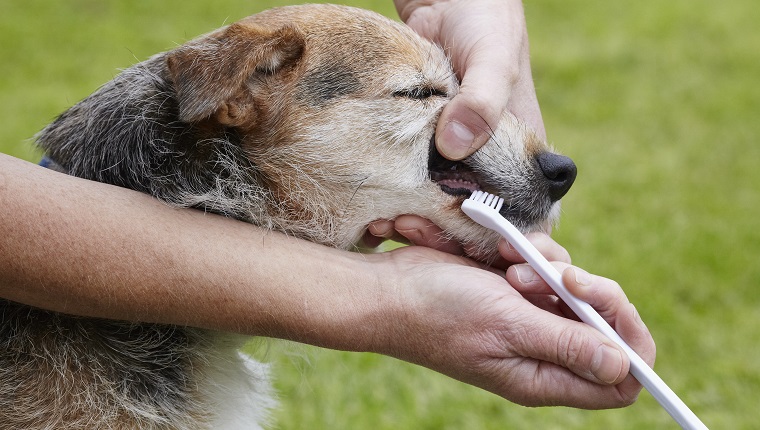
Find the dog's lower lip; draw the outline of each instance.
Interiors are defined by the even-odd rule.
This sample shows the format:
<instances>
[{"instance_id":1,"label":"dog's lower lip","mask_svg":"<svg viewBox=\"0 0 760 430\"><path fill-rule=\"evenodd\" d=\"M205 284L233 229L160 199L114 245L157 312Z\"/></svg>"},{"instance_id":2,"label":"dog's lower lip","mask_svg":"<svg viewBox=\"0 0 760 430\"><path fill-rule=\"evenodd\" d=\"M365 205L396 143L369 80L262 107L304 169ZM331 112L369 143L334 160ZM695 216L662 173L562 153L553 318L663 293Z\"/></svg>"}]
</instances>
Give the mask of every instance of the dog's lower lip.
<instances>
[{"instance_id":1,"label":"dog's lower lip","mask_svg":"<svg viewBox=\"0 0 760 430\"><path fill-rule=\"evenodd\" d=\"M456 186L449 186L445 184L438 184L440 188L443 192L452 196L459 197L463 197L467 198L471 195L473 191L480 189L478 188L472 189L468 188L464 188Z\"/></svg>"},{"instance_id":2,"label":"dog's lower lip","mask_svg":"<svg viewBox=\"0 0 760 430\"><path fill-rule=\"evenodd\" d=\"M440 187L443 192L450 195L458 197L462 196L469 197L473 191L482 190L481 177L462 161L455 161L449 160L442 156L437 150L435 144L435 135L432 135L430 140L428 166L429 178Z\"/></svg>"},{"instance_id":3,"label":"dog's lower lip","mask_svg":"<svg viewBox=\"0 0 760 430\"><path fill-rule=\"evenodd\" d=\"M440 187L445 187L451 190L458 191L463 191L468 193L468 195L475 191L480 190L480 186L474 182L461 179L444 179L437 182Z\"/></svg>"},{"instance_id":4,"label":"dog's lower lip","mask_svg":"<svg viewBox=\"0 0 760 430\"><path fill-rule=\"evenodd\" d=\"M475 176L470 172L457 172L452 170L444 172L430 172L430 177L440 188L445 193L454 196L464 196L469 197L473 191L480 190L481 188Z\"/></svg>"}]
</instances>

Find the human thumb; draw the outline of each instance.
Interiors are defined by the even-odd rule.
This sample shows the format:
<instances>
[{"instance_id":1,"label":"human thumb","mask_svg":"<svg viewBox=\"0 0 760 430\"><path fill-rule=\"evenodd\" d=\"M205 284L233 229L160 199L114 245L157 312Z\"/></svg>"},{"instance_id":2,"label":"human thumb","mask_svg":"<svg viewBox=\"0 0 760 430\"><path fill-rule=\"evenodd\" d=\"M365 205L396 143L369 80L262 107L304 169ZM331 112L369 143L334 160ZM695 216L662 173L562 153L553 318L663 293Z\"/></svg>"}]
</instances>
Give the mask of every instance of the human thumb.
<instances>
[{"instance_id":1,"label":"human thumb","mask_svg":"<svg viewBox=\"0 0 760 430\"><path fill-rule=\"evenodd\" d=\"M525 356L559 365L568 369L577 375L592 382L613 385L621 382L629 372L629 361L622 350L598 331L583 323L562 318L555 315L546 315L539 318L544 321L532 322L541 329L532 331L532 335L520 341L516 338L518 348Z\"/></svg>"}]
</instances>

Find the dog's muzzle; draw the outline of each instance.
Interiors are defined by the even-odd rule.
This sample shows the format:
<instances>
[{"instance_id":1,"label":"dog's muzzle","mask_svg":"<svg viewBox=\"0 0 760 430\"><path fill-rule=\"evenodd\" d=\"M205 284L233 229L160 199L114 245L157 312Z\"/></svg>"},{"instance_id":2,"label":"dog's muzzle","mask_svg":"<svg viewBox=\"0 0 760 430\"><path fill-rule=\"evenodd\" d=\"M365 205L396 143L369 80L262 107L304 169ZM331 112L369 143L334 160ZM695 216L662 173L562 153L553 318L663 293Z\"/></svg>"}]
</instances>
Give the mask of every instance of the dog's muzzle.
<instances>
[{"instance_id":1,"label":"dog's muzzle","mask_svg":"<svg viewBox=\"0 0 760 430\"><path fill-rule=\"evenodd\" d=\"M442 191L450 195L469 197L473 191L484 190L493 194L500 195L499 190L491 190L485 185L487 181L482 178L468 166L462 162L449 160L442 156L437 150L435 144L435 134L430 140L428 166L430 179L439 185ZM542 182L541 186L546 192L547 196L552 203L560 200L570 189L577 175L577 167L569 157L549 152L543 152L535 157L536 165L539 172L538 180Z\"/></svg>"},{"instance_id":2,"label":"dog's muzzle","mask_svg":"<svg viewBox=\"0 0 760 430\"><path fill-rule=\"evenodd\" d=\"M430 180L437 184L444 193L455 197L468 198L474 191L481 190L504 198L506 203L500 211L501 215L508 219L523 230L527 231L546 224L551 216L554 206L570 189L577 175L577 168L573 161L568 157L550 152L542 152L534 156L532 165L522 172L526 180L520 184L513 184L500 178L485 177L466 163L467 159L460 161L448 160L437 151L433 135L430 142L428 166Z\"/></svg>"}]
</instances>

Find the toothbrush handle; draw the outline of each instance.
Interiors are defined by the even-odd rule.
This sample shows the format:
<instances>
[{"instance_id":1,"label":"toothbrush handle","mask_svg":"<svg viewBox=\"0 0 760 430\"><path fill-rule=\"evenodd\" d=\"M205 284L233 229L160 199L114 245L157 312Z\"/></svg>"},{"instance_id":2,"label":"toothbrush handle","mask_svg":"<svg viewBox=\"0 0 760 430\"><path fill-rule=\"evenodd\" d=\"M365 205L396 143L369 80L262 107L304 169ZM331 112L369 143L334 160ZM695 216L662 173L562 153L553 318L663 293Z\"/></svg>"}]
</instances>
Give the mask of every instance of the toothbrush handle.
<instances>
[{"instance_id":1,"label":"toothbrush handle","mask_svg":"<svg viewBox=\"0 0 760 430\"><path fill-rule=\"evenodd\" d=\"M478 217L466 211L475 221L496 231L508 240L512 245L553 289L557 294L576 314L583 321L601 332L620 346L627 355L630 361L630 372L652 395L683 429L689 430L708 429L689 408L641 358L589 304L573 296L564 285L560 274L546 259L514 226L501 216L495 217L486 212L487 205L481 205L483 209ZM488 211L494 212L489 207Z\"/></svg>"}]
</instances>

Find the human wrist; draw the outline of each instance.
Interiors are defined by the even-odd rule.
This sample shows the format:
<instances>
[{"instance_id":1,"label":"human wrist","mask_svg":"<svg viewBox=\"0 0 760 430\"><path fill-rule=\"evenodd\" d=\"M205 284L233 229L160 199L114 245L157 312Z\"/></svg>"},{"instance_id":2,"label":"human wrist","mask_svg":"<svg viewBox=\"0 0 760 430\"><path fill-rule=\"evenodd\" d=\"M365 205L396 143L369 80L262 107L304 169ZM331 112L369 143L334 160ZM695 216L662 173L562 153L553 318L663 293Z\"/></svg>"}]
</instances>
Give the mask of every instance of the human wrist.
<instances>
[{"instance_id":1,"label":"human wrist","mask_svg":"<svg viewBox=\"0 0 760 430\"><path fill-rule=\"evenodd\" d=\"M331 349L354 351L380 352L387 336L388 314L392 313L389 305L391 293L386 291L388 284L387 258L381 254L372 255L351 253L308 243L301 243L296 246L320 248L302 253L309 256L299 260L298 267L291 267L291 280L272 279L273 285L279 285L270 291L280 297L271 300L279 305L269 307L269 314L258 318L251 334L285 339Z\"/></svg>"},{"instance_id":2,"label":"human wrist","mask_svg":"<svg viewBox=\"0 0 760 430\"><path fill-rule=\"evenodd\" d=\"M333 327L337 328L339 334L338 341L344 344L337 349L393 355L400 322L404 320L403 291L406 282L395 265L392 252L373 254L349 254L350 260L343 268L349 283L348 287L341 289L344 293L345 312L341 312L333 322Z\"/></svg>"}]
</instances>

